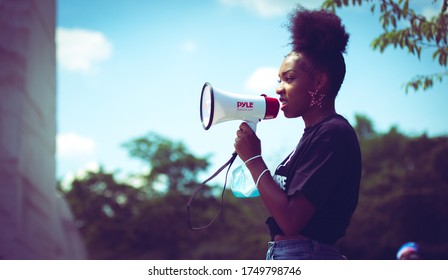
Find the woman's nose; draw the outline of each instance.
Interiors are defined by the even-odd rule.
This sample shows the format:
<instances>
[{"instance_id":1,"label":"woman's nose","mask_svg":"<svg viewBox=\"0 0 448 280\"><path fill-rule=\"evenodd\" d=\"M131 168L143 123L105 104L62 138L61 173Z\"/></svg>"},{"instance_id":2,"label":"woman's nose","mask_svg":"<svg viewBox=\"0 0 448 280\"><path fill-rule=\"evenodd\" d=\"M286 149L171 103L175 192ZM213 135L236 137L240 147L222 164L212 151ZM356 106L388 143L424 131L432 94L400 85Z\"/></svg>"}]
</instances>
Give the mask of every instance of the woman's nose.
<instances>
[{"instance_id":1,"label":"woman's nose","mask_svg":"<svg viewBox=\"0 0 448 280\"><path fill-rule=\"evenodd\" d=\"M280 95L280 94L284 92L284 89L283 82L279 82L278 87L276 89L276 94Z\"/></svg>"}]
</instances>

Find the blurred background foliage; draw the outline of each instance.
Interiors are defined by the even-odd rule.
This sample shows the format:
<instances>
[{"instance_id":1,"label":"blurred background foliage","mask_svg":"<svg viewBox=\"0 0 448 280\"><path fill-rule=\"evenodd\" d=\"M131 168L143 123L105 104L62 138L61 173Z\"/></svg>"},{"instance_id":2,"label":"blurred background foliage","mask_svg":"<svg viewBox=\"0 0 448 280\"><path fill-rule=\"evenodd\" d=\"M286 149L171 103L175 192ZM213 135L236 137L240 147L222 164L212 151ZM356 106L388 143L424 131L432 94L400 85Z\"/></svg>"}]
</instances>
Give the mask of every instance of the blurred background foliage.
<instances>
[{"instance_id":1,"label":"blurred background foliage","mask_svg":"<svg viewBox=\"0 0 448 280\"><path fill-rule=\"evenodd\" d=\"M186 206L192 194L200 185L198 175L206 172L209 165L208 159L193 155L183 143L173 141L153 133L131 140L122 146L128 150L130 156L142 161L149 167L146 173L132 175L134 183L138 178L139 186L118 180L116 175L102 170L91 172L75 179L68 185L59 185L58 189L69 203L91 259L263 259L269 237L264 221L268 214L259 199L237 199L227 190L224 195L224 208L216 223L208 229L200 231L190 231L186 220ZM394 127L385 133L376 132L371 121L366 116L358 115L354 125L360 141L363 158L363 171L359 204L346 235L339 243L342 252L350 259L394 259L397 250L405 242L412 241L420 243L425 259L448 259L448 137L407 136ZM192 205L191 216L193 225L205 225L215 216L221 202L222 186L213 184L195 199Z\"/></svg>"}]
</instances>

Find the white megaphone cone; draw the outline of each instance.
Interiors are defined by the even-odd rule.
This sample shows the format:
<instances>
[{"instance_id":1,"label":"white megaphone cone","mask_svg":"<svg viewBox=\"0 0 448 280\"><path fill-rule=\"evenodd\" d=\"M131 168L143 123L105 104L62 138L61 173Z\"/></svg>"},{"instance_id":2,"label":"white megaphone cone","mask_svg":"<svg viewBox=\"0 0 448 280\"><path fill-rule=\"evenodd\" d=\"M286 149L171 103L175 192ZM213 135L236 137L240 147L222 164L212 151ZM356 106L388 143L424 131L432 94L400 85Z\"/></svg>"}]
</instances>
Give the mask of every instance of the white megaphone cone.
<instances>
[{"instance_id":1,"label":"white megaphone cone","mask_svg":"<svg viewBox=\"0 0 448 280\"><path fill-rule=\"evenodd\" d=\"M233 120L242 120L248 123L251 128L255 131L258 122L262 119L271 119L277 116L280 106L278 99L270 97L264 95L258 96L237 94L228 92L212 87L210 83L205 83L202 89L200 104L200 113L201 121L205 130L207 130L213 125L223 122Z\"/></svg>"}]
</instances>

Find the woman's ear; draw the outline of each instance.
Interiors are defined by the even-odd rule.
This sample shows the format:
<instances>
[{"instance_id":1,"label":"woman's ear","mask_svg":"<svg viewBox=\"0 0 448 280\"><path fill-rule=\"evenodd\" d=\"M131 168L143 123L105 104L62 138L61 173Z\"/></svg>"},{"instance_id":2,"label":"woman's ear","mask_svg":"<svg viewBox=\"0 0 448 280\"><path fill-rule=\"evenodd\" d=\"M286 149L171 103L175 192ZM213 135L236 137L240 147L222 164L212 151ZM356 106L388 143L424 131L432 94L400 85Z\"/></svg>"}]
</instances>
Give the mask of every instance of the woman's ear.
<instances>
[{"instance_id":1,"label":"woman's ear","mask_svg":"<svg viewBox=\"0 0 448 280\"><path fill-rule=\"evenodd\" d=\"M320 72L316 77L315 83L315 88L319 90L321 92L327 92L328 87L329 85L329 81L328 74L324 72Z\"/></svg>"}]
</instances>

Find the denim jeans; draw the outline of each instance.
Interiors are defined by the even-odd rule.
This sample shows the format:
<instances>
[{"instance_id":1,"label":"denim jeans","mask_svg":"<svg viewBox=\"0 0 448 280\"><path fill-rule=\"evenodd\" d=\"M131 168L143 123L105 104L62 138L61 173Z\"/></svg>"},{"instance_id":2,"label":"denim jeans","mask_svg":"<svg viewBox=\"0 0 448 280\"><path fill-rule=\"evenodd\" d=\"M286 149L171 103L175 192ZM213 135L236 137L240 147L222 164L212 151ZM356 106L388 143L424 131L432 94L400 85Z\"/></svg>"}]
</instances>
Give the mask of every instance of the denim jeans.
<instances>
[{"instance_id":1,"label":"denim jeans","mask_svg":"<svg viewBox=\"0 0 448 280\"><path fill-rule=\"evenodd\" d=\"M342 260L346 258L341 255L336 245L328 245L309 239L306 240L290 240L272 241L268 243L268 248L266 256L267 260L333 260Z\"/></svg>"}]
</instances>

